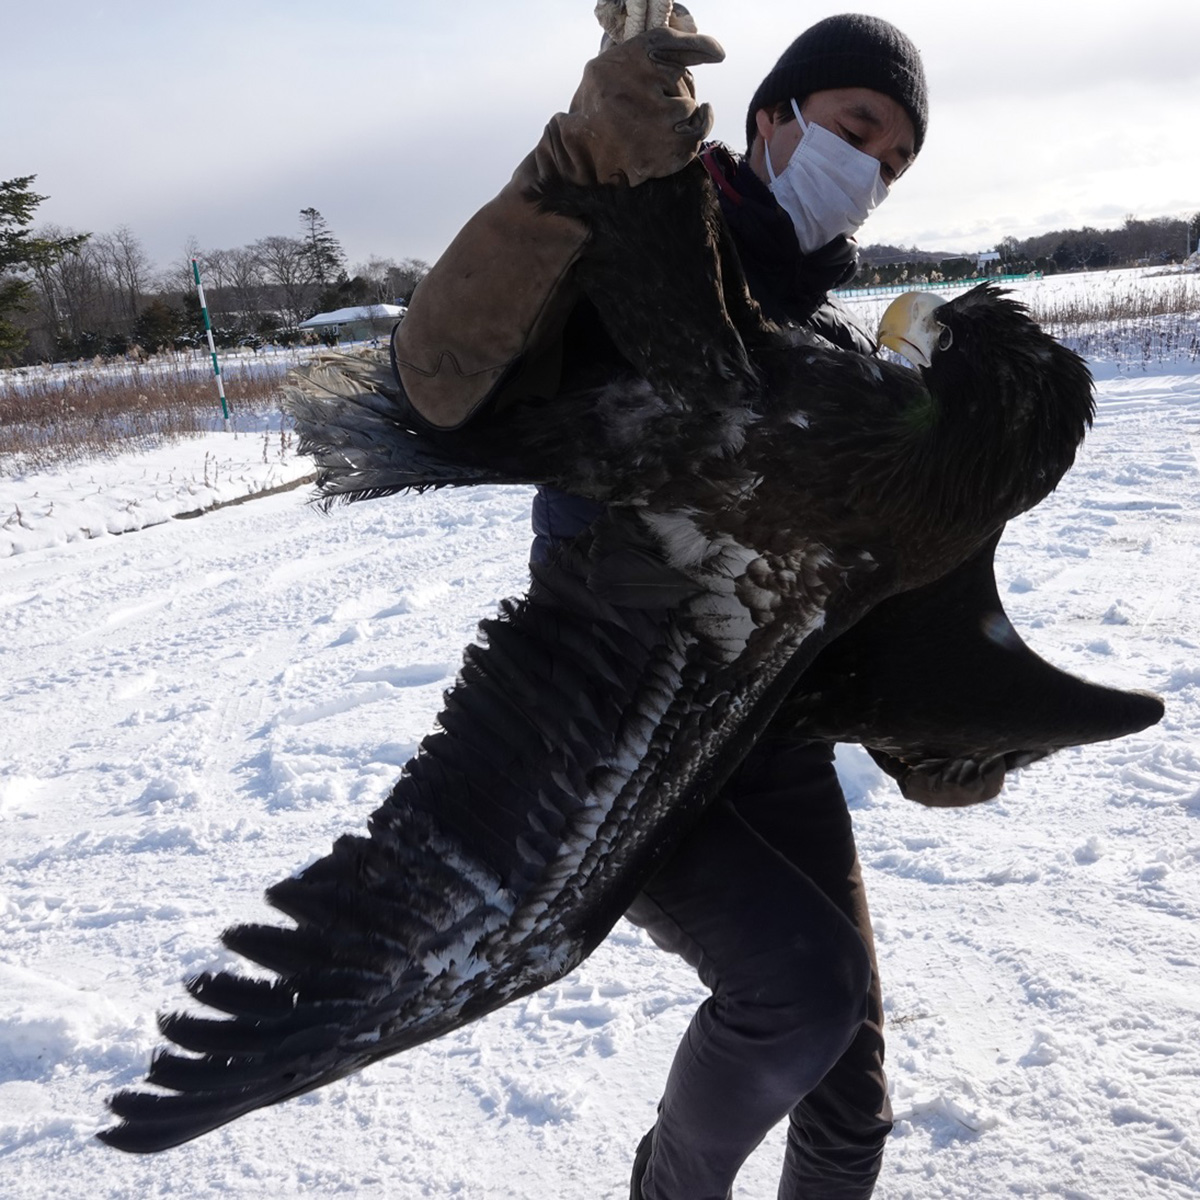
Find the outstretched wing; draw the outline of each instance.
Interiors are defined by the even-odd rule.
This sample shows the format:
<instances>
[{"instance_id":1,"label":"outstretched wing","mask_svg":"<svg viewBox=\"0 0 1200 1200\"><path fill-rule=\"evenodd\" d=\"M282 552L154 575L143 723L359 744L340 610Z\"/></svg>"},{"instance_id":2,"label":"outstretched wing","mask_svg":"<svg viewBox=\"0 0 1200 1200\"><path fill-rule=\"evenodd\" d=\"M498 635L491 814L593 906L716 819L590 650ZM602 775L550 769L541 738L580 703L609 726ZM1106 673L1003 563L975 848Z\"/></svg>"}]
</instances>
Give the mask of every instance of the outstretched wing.
<instances>
[{"instance_id":1,"label":"outstretched wing","mask_svg":"<svg viewBox=\"0 0 1200 1200\"><path fill-rule=\"evenodd\" d=\"M760 586L738 589L739 569L754 555L731 546L717 551L708 588L667 565L640 515L619 509L601 522L589 540L537 574L530 595L482 626L484 645L471 647L433 735L426 739L364 836L342 837L328 856L268 891L268 898L296 927L240 926L224 934L225 945L277 975L272 980L225 973L201 975L187 985L196 1000L228 1017L175 1014L161 1019L162 1033L178 1047L155 1056L147 1080L167 1092L122 1091L109 1102L122 1123L99 1136L117 1148L146 1153L181 1143L259 1107L302 1093L472 1020L567 973L596 946L753 742L824 634L820 609L827 591L818 583L789 611L769 611L774 599ZM808 574L836 570L823 555Z\"/></svg>"},{"instance_id":2,"label":"outstretched wing","mask_svg":"<svg viewBox=\"0 0 1200 1200\"><path fill-rule=\"evenodd\" d=\"M1158 696L1091 684L1049 664L1025 644L1005 614L995 581L994 557L1001 530L964 563L942 579L886 600L817 657L778 717L815 738L863 743L898 781L905 796L937 805L955 791L984 800L997 792L1005 770L1028 764L1062 748L1122 737L1159 722L1165 710Z\"/></svg>"}]
</instances>

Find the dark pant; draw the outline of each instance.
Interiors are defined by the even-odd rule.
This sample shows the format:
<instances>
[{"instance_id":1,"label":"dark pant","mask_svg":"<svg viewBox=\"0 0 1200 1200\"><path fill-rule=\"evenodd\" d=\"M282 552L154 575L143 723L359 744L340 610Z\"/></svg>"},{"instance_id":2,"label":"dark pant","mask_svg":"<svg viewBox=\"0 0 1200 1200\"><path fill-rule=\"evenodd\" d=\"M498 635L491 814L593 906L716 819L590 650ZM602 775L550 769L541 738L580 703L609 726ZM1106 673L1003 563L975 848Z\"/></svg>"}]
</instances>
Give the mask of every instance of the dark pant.
<instances>
[{"instance_id":1,"label":"dark pant","mask_svg":"<svg viewBox=\"0 0 1200 1200\"><path fill-rule=\"evenodd\" d=\"M630 908L628 915L660 945L690 962L712 994L696 1012L672 1063L642 1184L644 1200L725 1200L741 1164L778 1120L789 1117L787 1148L778 1196L782 1200L860 1200L871 1195L891 1123L883 1061L882 1008L868 913L848 813L827 746L764 743L755 749L699 826Z\"/></svg>"}]
</instances>

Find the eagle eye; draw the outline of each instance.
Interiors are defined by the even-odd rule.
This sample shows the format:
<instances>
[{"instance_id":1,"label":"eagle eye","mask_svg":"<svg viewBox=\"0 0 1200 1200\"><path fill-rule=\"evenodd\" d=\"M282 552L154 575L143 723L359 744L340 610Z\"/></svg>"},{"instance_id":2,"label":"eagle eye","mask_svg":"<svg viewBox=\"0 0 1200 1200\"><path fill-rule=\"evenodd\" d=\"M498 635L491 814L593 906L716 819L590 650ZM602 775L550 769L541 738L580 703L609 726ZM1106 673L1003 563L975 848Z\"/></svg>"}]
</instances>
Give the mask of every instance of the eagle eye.
<instances>
[{"instance_id":1,"label":"eagle eye","mask_svg":"<svg viewBox=\"0 0 1200 1200\"><path fill-rule=\"evenodd\" d=\"M941 351L947 350L953 344L953 334L951 329L946 326L942 326L937 343L937 349Z\"/></svg>"}]
</instances>

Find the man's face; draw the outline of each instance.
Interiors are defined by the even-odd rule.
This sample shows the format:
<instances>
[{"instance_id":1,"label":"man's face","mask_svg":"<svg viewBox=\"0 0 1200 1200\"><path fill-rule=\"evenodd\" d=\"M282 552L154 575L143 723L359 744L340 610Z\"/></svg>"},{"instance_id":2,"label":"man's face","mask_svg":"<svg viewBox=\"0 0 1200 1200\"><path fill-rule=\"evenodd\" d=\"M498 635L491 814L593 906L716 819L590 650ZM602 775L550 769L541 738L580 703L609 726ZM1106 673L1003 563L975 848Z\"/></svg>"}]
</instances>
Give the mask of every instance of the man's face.
<instances>
[{"instance_id":1,"label":"man's face","mask_svg":"<svg viewBox=\"0 0 1200 1200\"><path fill-rule=\"evenodd\" d=\"M813 93L800 105L805 124L815 123L834 133L862 152L878 160L883 181L890 187L916 158L913 149L915 133L911 119L900 104L890 97L868 88L853 87L823 90ZM776 175L782 172L803 135L800 124L788 108L786 118L764 108L756 113L758 136L750 155L750 166L764 182L770 182L764 158L768 152Z\"/></svg>"}]
</instances>

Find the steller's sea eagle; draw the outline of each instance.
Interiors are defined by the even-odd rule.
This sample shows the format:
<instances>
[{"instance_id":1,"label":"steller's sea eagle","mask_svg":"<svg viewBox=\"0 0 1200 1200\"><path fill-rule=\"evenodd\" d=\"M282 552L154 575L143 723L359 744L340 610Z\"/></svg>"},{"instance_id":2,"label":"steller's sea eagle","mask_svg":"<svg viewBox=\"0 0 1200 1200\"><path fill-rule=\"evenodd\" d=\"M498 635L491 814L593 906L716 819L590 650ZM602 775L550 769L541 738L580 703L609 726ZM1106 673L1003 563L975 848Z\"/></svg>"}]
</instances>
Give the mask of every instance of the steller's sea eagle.
<instances>
[{"instance_id":1,"label":"steller's sea eagle","mask_svg":"<svg viewBox=\"0 0 1200 1200\"><path fill-rule=\"evenodd\" d=\"M899 298L885 316L880 338L920 364L920 372L766 324L747 293L704 168L697 162L675 176L631 188L547 188L542 204L586 221L592 231L576 276L628 367L619 377L479 417L458 432L433 432L412 417L385 362L342 358L314 367L291 405L326 498L374 496L409 488L494 482L548 483L607 503L604 517L546 566L534 568L529 594L482 624L437 722L362 835L340 837L330 854L266 892L292 926L241 925L224 933L224 944L275 977L205 972L186 986L211 1015L175 1013L159 1021L174 1049L157 1052L146 1079L159 1090L122 1090L109 1103L120 1122L99 1136L124 1151L159 1151L444 1033L563 976L592 952L780 709L801 731L862 741L884 759L909 794L936 803L943 782L991 784L998 764L1017 765L1064 745L1118 736L1159 720L1157 698L1089 686L1040 662L1006 624L992 580L992 548L1006 520L1042 500L1069 467L1093 414L1092 383L1083 361L1042 332L1015 301L986 285L947 301L925 294ZM937 658L929 616L952 645L952 661Z\"/></svg>"}]
</instances>

